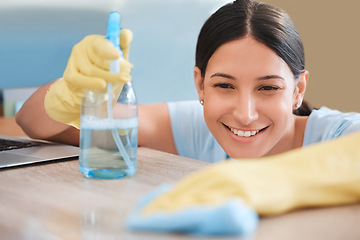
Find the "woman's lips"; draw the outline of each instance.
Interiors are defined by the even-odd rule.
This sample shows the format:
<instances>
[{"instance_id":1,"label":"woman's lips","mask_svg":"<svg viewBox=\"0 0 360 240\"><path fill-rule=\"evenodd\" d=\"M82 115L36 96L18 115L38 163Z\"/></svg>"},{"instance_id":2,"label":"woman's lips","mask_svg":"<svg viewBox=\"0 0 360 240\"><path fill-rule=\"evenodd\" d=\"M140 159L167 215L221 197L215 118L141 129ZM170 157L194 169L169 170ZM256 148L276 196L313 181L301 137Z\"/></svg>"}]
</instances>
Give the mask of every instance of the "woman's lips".
<instances>
[{"instance_id":1,"label":"woman's lips","mask_svg":"<svg viewBox=\"0 0 360 240\"><path fill-rule=\"evenodd\" d=\"M229 129L232 133L238 136L248 138L248 137L252 137L263 131L267 128L268 128L268 126L264 128L255 130L256 129L252 130L242 130L233 128L228 126L224 124L225 127Z\"/></svg>"}]
</instances>

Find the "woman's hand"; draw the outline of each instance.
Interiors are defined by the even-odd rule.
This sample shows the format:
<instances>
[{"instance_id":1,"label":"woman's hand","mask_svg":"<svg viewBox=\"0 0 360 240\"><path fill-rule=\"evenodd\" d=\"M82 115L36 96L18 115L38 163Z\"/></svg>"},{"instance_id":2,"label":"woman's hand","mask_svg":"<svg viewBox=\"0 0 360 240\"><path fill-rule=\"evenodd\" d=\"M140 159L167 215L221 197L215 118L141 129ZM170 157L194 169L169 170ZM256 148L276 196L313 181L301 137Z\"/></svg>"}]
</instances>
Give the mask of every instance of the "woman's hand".
<instances>
[{"instance_id":1,"label":"woman's hand","mask_svg":"<svg viewBox=\"0 0 360 240\"><path fill-rule=\"evenodd\" d=\"M122 86L131 79L130 73L132 66L128 61L128 55L131 39L132 41L132 32L126 29L122 29L120 35L120 45L124 54L124 58L119 60L120 68L120 72L116 74L109 72L110 61L120 58L120 54L119 50L115 48L111 42L103 36L99 35L89 35L73 47L72 51L62 78L52 84L47 93L44 100L44 106L47 113L50 117L59 122L71 125L77 128L80 126L80 110L81 100L84 88L89 89L102 89L106 88L107 82L113 83L121 87L116 89L122 89Z\"/></svg>"}]
</instances>

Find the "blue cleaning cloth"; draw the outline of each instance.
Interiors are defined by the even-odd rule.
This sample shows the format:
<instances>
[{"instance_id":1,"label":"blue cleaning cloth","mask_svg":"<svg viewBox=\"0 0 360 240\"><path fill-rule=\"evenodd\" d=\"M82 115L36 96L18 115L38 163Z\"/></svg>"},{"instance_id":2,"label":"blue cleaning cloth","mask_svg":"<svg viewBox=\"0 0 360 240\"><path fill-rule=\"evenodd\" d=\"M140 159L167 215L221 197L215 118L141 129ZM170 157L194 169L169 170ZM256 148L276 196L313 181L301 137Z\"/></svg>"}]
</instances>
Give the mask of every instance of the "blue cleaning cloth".
<instances>
[{"instance_id":1,"label":"blue cleaning cloth","mask_svg":"<svg viewBox=\"0 0 360 240\"><path fill-rule=\"evenodd\" d=\"M146 196L141 200L135 210L129 218L127 223L129 228L132 230L137 230L146 231L184 233L194 235L234 235L249 236L256 230L259 219L257 213L251 208L242 203L238 198L230 199L221 205L215 206L210 206L196 205L175 213L168 213L164 211L160 211L146 216L141 215L141 210L156 197L165 192L171 189L171 185L162 185Z\"/></svg>"}]
</instances>

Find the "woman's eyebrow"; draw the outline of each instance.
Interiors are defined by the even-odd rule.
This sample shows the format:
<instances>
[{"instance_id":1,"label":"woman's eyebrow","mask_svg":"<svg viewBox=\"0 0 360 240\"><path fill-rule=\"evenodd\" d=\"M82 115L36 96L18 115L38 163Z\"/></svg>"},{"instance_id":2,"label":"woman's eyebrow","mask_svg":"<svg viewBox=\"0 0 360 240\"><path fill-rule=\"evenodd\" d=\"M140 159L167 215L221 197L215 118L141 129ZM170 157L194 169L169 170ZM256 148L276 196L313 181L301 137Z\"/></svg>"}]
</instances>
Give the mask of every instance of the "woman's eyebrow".
<instances>
[{"instance_id":1,"label":"woman's eyebrow","mask_svg":"<svg viewBox=\"0 0 360 240\"><path fill-rule=\"evenodd\" d=\"M256 79L260 81L275 79L279 79L284 81L286 80L282 77L278 75L267 75L259 77ZM220 77L232 80L236 80L237 79L233 76L225 73L215 73L211 75L210 78L216 77Z\"/></svg>"},{"instance_id":2,"label":"woman's eyebrow","mask_svg":"<svg viewBox=\"0 0 360 240\"><path fill-rule=\"evenodd\" d=\"M286 80L282 77L278 75L265 75L267 76L263 76L256 79L260 81L266 80L275 79L285 80L284 81Z\"/></svg>"},{"instance_id":3,"label":"woman's eyebrow","mask_svg":"<svg viewBox=\"0 0 360 240\"><path fill-rule=\"evenodd\" d=\"M228 74L222 73L215 73L211 75L210 78L216 77L220 77L225 78L232 80L235 80L235 77Z\"/></svg>"}]
</instances>

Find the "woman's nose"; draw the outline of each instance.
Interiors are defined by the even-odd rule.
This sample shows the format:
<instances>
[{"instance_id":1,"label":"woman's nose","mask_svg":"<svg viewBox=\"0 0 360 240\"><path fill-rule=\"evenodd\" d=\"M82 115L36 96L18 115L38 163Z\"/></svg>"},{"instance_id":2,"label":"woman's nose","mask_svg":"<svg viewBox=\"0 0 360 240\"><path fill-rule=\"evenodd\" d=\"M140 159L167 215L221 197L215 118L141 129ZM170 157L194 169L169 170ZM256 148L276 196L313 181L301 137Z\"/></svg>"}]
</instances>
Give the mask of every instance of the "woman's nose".
<instances>
[{"instance_id":1,"label":"woman's nose","mask_svg":"<svg viewBox=\"0 0 360 240\"><path fill-rule=\"evenodd\" d=\"M256 106L256 99L249 95L244 95L240 96L235 104L236 104L234 110L234 115L237 119L239 121L244 125L248 125L254 121L258 119L259 115Z\"/></svg>"}]
</instances>

